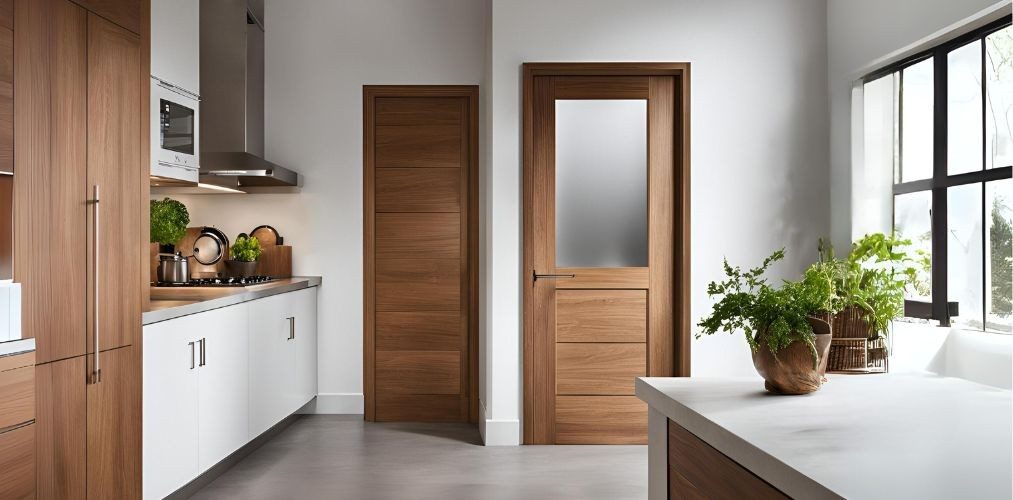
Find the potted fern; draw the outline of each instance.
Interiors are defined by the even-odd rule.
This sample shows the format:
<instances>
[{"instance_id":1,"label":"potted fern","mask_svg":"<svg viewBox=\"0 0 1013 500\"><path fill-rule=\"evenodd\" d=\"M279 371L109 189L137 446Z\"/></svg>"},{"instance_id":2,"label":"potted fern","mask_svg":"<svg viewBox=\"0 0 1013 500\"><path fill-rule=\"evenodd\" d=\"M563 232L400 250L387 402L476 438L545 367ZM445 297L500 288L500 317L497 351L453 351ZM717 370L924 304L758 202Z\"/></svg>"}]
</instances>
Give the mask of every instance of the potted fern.
<instances>
[{"instance_id":1,"label":"potted fern","mask_svg":"<svg viewBox=\"0 0 1013 500\"><path fill-rule=\"evenodd\" d=\"M246 277L254 275L257 265L257 261L262 253L262 249L257 238L249 236L244 233L240 233L236 238L229 250L231 260L226 261L226 266L230 274L235 277Z\"/></svg>"},{"instance_id":2,"label":"potted fern","mask_svg":"<svg viewBox=\"0 0 1013 500\"><path fill-rule=\"evenodd\" d=\"M765 386L768 391L780 394L805 394L819 389L822 383L831 337L830 325L819 316L835 313L839 308L835 286L835 271L828 263L818 262L808 268L800 281L783 281L780 287L769 285L763 276L772 263L783 260L785 254L783 248L768 256L760 266L745 271L724 262L725 280L708 284L708 296L719 298L710 315L700 321L697 338L722 331L733 333L742 330L753 354L754 366L765 380Z\"/></svg>"}]
</instances>

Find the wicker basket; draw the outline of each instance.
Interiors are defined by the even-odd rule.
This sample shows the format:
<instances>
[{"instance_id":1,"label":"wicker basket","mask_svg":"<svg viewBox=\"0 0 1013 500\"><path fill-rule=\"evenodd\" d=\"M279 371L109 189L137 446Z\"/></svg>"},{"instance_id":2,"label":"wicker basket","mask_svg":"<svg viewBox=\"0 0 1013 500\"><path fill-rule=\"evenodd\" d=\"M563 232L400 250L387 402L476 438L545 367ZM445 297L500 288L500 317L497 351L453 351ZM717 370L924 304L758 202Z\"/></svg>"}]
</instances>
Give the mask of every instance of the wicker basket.
<instances>
[{"instance_id":1,"label":"wicker basket","mask_svg":"<svg viewBox=\"0 0 1013 500\"><path fill-rule=\"evenodd\" d=\"M869 338L874 336L871 326L865 321L863 311L855 306L849 306L834 316L831 321L833 338L830 349L827 372L832 373L886 373L888 369L887 345L883 338Z\"/></svg>"}]
</instances>

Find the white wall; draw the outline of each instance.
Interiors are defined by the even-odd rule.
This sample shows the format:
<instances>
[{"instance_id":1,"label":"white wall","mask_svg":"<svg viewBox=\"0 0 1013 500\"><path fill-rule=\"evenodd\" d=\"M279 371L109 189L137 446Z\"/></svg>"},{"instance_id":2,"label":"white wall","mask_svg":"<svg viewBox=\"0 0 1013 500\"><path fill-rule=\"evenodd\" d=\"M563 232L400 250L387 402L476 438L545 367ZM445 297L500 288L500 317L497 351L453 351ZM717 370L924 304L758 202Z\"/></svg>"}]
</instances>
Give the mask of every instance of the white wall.
<instances>
[{"instance_id":1,"label":"white wall","mask_svg":"<svg viewBox=\"0 0 1013 500\"><path fill-rule=\"evenodd\" d=\"M781 245L789 250L787 262L777 267L775 275L794 275L815 258L816 241L829 227L826 14L823 1L792 0L703 2L687 0L642 0L634 3L605 0L493 0L492 93L491 165L486 165L491 186L484 221L490 237L486 284L489 302L486 317L489 340L483 347L490 362L486 391L487 417L505 426L513 421L515 433L503 432L496 436L518 440L521 391L520 267L521 141L520 71L522 62L551 61L688 61L692 63L692 313L694 321L708 311L710 303L705 294L706 282L720 277L722 255L735 264L753 265ZM695 376L755 375L744 339L723 335L693 341L692 372Z\"/></svg>"},{"instance_id":2,"label":"white wall","mask_svg":"<svg viewBox=\"0 0 1013 500\"><path fill-rule=\"evenodd\" d=\"M362 411L362 84L481 84L485 59L487 3L473 0L383 0L357 1L309 0L266 0L266 158L299 171L306 181L301 193L277 195L202 195L179 197L190 209L194 224L213 224L223 228L231 237L263 223L274 225L294 248L294 273L324 277L319 296L319 410L349 413Z\"/></svg>"},{"instance_id":3,"label":"white wall","mask_svg":"<svg viewBox=\"0 0 1013 500\"><path fill-rule=\"evenodd\" d=\"M833 243L840 248L848 248L855 231L861 232L864 222L852 226L852 213L854 208L863 213L864 208L852 206L852 85L863 73L872 69L871 64L996 4L995 0L827 0L828 66L830 105L831 218ZM862 174L856 180L860 185L867 176Z\"/></svg>"}]
</instances>

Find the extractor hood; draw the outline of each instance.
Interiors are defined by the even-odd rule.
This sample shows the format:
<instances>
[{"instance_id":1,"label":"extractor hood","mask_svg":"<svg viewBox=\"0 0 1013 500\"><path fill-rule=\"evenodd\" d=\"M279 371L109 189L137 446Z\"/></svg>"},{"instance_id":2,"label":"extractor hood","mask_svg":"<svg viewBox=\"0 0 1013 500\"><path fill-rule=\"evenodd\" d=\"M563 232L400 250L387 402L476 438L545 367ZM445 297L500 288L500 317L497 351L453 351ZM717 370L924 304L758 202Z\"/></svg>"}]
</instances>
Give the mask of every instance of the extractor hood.
<instances>
[{"instance_id":1,"label":"extractor hood","mask_svg":"<svg viewBox=\"0 0 1013 500\"><path fill-rule=\"evenodd\" d=\"M264 159L264 36L263 11L258 4L250 5L247 0L216 0L200 2L200 83L202 94L200 122L200 181L205 184L244 191L248 188L297 187L301 183L297 172Z\"/></svg>"}]
</instances>

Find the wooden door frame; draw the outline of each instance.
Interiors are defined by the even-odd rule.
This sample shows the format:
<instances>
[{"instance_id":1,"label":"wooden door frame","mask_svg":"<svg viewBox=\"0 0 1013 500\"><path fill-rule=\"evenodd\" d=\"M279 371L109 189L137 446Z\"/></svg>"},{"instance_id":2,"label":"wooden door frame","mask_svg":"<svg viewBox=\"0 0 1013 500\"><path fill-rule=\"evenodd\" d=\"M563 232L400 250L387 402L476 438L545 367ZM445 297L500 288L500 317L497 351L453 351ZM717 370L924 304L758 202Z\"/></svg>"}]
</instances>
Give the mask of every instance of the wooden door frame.
<instances>
[{"instance_id":1,"label":"wooden door frame","mask_svg":"<svg viewBox=\"0 0 1013 500\"><path fill-rule=\"evenodd\" d=\"M534 198L534 86L536 77L551 76L670 76L674 78L673 110L674 114L674 203L673 208L674 236L673 316L672 373L649 373L650 376L690 376L690 370L690 166L690 62L632 62L628 63L523 63L523 207L523 266L521 276L523 299L523 422L525 443L536 442L532 424L536 414L534 403L537 372L531 361L535 354L535 343L533 337L533 269L536 250L534 244L535 223L530 209Z\"/></svg>"},{"instance_id":2,"label":"wooden door frame","mask_svg":"<svg viewBox=\"0 0 1013 500\"><path fill-rule=\"evenodd\" d=\"M468 271L465 276L468 284L467 308L468 366L469 422L474 423L478 421L478 294L479 258L478 254L479 140L479 85L363 85L363 271L363 356L364 420L375 421L375 249L374 241L375 237L375 164L374 109L375 99L379 97L462 97L468 99L468 158L466 198L462 210L466 210L468 239L467 246Z\"/></svg>"}]
</instances>

